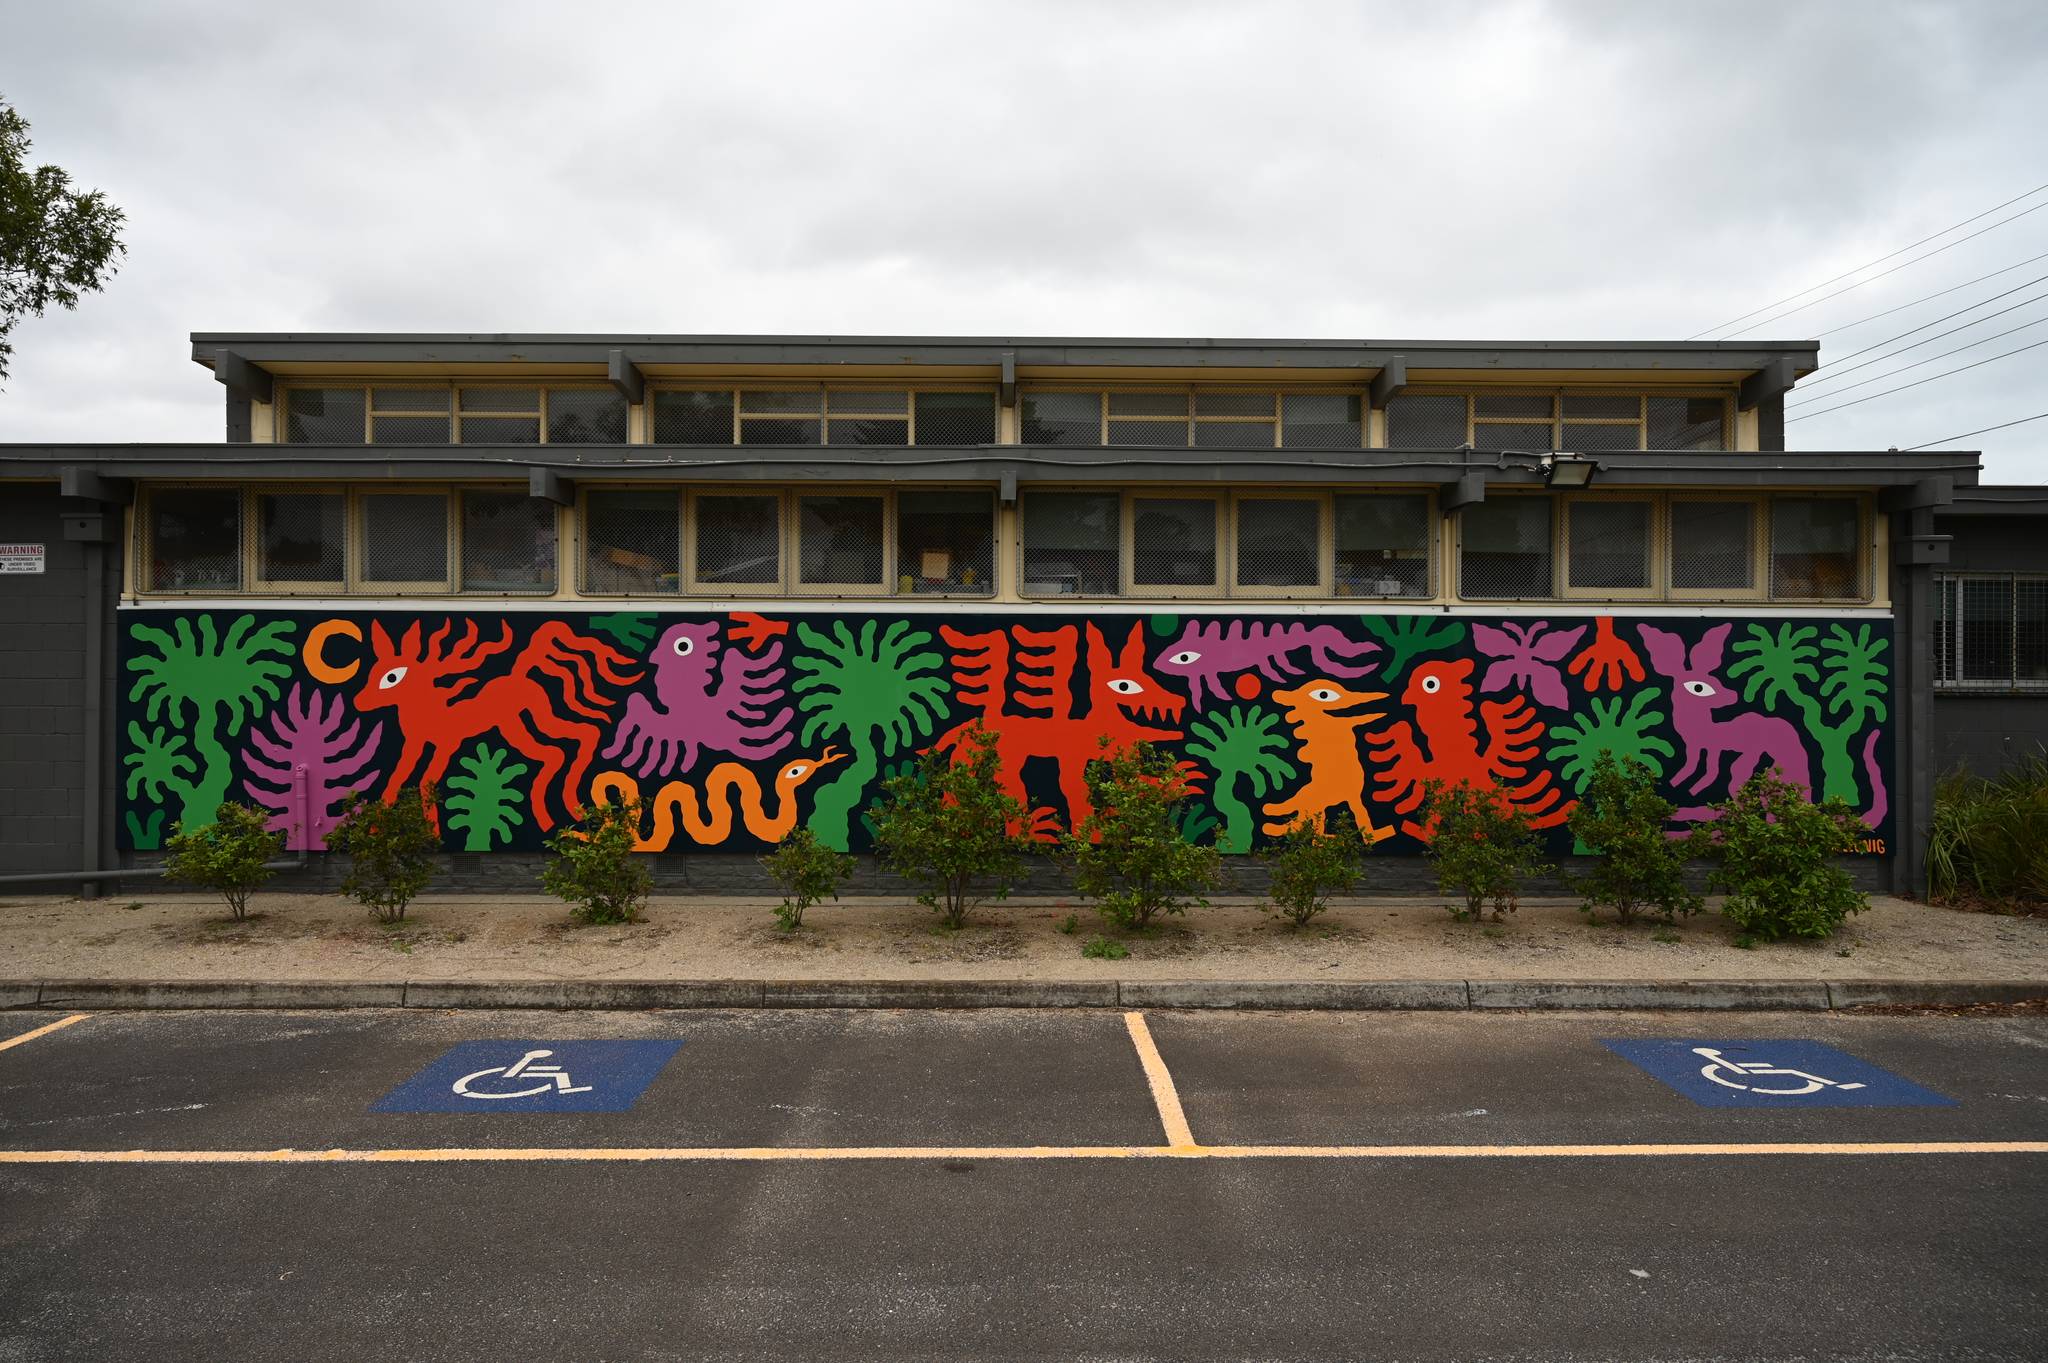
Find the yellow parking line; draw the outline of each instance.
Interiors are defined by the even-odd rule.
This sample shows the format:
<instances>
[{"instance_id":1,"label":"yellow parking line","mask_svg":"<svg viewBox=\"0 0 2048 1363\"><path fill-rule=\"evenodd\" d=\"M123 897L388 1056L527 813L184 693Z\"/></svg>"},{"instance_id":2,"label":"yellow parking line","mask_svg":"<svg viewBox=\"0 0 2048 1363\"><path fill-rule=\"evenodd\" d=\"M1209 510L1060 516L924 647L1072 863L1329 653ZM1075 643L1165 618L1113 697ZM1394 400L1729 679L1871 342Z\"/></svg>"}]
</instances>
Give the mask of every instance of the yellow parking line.
<instances>
[{"instance_id":1,"label":"yellow parking line","mask_svg":"<svg viewBox=\"0 0 2048 1363\"><path fill-rule=\"evenodd\" d=\"M1516 1145L1146 1146L876 1147L779 1147L419 1148L299 1150L0 1150L0 1164L301 1164L609 1162L830 1162L958 1160L1016 1161L1118 1159L1210 1160L1291 1159L1495 1159L2048 1154L2048 1141L1937 1141L1927 1142Z\"/></svg>"},{"instance_id":2,"label":"yellow parking line","mask_svg":"<svg viewBox=\"0 0 2048 1363\"><path fill-rule=\"evenodd\" d=\"M82 1013L71 1015L0 1042L0 1052L18 1046L86 1019L91 1015Z\"/></svg>"},{"instance_id":3,"label":"yellow parking line","mask_svg":"<svg viewBox=\"0 0 2048 1363\"><path fill-rule=\"evenodd\" d=\"M1170 1147L1176 1149L1193 1148L1195 1143L1170 1074L1152 1038L1144 1016L1134 1011L1125 1013L1124 1018L1131 1039L1137 1051Z\"/></svg>"}]
</instances>

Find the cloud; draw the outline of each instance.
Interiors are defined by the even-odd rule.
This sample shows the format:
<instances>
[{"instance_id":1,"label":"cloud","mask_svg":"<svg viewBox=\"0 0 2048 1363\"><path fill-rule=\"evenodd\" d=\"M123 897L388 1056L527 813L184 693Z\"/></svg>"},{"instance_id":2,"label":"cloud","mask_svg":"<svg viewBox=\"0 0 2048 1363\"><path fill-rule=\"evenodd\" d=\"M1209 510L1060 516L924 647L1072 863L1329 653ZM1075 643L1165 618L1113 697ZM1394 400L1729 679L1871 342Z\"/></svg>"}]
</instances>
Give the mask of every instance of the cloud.
<instances>
[{"instance_id":1,"label":"cloud","mask_svg":"<svg viewBox=\"0 0 2048 1363\"><path fill-rule=\"evenodd\" d=\"M9 19L15 71L1 93L33 122L38 151L128 209L130 257L106 294L17 331L17 368L0 400L0 440L211 439L220 433L220 391L186 356L190 330L513 330L998 333L1639 339L1683 337L1870 259L2044 180L2037 130L2048 123L2048 8L2027 1L1957 7L1897 3L1607 4L1023 3L1001 6L878 3L474 8L373 3L321 10L210 4L37 6ZM2048 368L2018 358L1792 426L1795 443L1819 449L1904 445L2048 409ZM2048 249L2047 211L1771 328L1793 340ZM1984 437L1994 478L2048 475L2048 441L2040 426ZM1823 358L1898 332L1978 296L1972 291L1824 340Z\"/></svg>"}]
</instances>

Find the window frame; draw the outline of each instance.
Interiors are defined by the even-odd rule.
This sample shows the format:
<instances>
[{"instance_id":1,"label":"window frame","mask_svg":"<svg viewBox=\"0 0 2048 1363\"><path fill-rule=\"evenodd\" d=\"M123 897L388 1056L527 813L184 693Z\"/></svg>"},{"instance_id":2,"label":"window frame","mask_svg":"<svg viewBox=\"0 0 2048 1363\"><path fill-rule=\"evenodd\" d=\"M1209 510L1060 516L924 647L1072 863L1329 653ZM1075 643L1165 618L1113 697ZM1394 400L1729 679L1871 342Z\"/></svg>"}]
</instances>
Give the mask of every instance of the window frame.
<instances>
[{"instance_id":1,"label":"window frame","mask_svg":"<svg viewBox=\"0 0 2048 1363\"><path fill-rule=\"evenodd\" d=\"M686 552L682 577L684 595L699 597L759 597L788 595L790 542L793 536L787 490L777 488L763 488L729 487L687 489L687 520L683 533ZM724 498L774 499L777 507L776 577L772 583L705 582L698 577L698 554L704 541L699 520L703 503Z\"/></svg>"},{"instance_id":2,"label":"window frame","mask_svg":"<svg viewBox=\"0 0 2048 1363\"><path fill-rule=\"evenodd\" d=\"M910 488L892 488L887 493L886 523L888 540L884 574L889 583L887 594L902 600L947 600L986 601L998 596L1002 562L1001 545L1003 516L999 488L986 484L921 484ZM988 582L985 589L964 588L960 590L923 591L901 589L902 569L901 497L905 493L974 493L986 497L988 510L989 546Z\"/></svg>"},{"instance_id":3,"label":"window frame","mask_svg":"<svg viewBox=\"0 0 2048 1363\"><path fill-rule=\"evenodd\" d=\"M1332 600L1392 603L1435 601L1449 596L1442 573L1441 561L1445 550L1444 517L1435 491L1425 486L1382 486L1338 489L1330 491L1329 537L1331 566L1330 585ZM1336 572L1336 557L1338 550L1338 496L1361 496L1419 497L1422 501L1425 532L1423 549L1424 589L1420 595L1370 593L1340 594Z\"/></svg>"},{"instance_id":4,"label":"window frame","mask_svg":"<svg viewBox=\"0 0 2048 1363\"><path fill-rule=\"evenodd\" d=\"M350 487L348 505L347 594L370 596L455 595L459 552L456 521L454 490L446 485L382 484L358 484ZM436 496L441 502L444 544L444 576L438 580L380 580L367 577L367 522L362 503L375 496Z\"/></svg>"},{"instance_id":5,"label":"window frame","mask_svg":"<svg viewBox=\"0 0 2048 1363\"><path fill-rule=\"evenodd\" d=\"M251 590L251 506L247 485L216 481L183 479L149 483L138 496L134 540L136 558L135 571L129 575L129 593L138 596L181 598L236 597L268 595ZM224 491L235 493L236 517L236 582L231 586L211 585L186 588L137 585L149 581L154 560L155 532L154 499L159 492Z\"/></svg>"},{"instance_id":6,"label":"window frame","mask_svg":"<svg viewBox=\"0 0 2048 1363\"><path fill-rule=\"evenodd\" d=\"M333 596L349 594L354 564L352 525L354 500L347 485L323 482L298 484L269 482L243 485L242 535L244 563L243 576L249 594L268 597ZM342 510L341 575L334 579L274 582L263 575L264 555L261 498L282 495L339 496Z\"/></svg>"},{"instance_id":7,"label":"window frame","mask_svg":"<svg viewBox=\"0 0 2048 1363\"><path fill-rule=\"evenodd\" d=\"M1987 695L2048 694L2048 678L2023 678L2019 676L2019 588L2023 583L2048 585L2048 573L1986 570L1960 570L1935 573L1936 607L1934 614L1934 686L1937 691L1953 694ZM1960 676L1964 670L1962 593L1969 580L2004 583L2008 589L2008 675L1998 679Z\"/></svg>"},{"instance_id":8,"label":"window frame","mask_svg":"<svg viewBox=\"0 0 2048 1363\"><path fill-rule=\"evenodd\" d=\"M1479 397L1544 397L1549 399L1550 452L1580 452L1563 434L1565 425L1635 427L1638 441L1633 452L1649 451L1649 400L1653 398L1714 399L1721 404L1721 444L1718 450L1685 451L1691 453L1728 453L1734 449L1736 426L1732 409L1734 397L1728 390L1694 386L1652 387L1605 385L1562 385L1550 387L1515 384L1468 386L1449 384L1420 384L1407 387L1396 397L1462 397L1466 409L1463 442L1481 450L1478 440L1480 426L1533 425L1544 419L1536 417L1482 416L1476 411ZM1637 400L1636 417L1566 417L1565 400L1576 397L1629 397ZM1623 453L1631 451L1589 449L1586 454ZM1395 448L1389 436L1385 448Z\"/></svg>"},{"instance_id":9,"label":"window frame","mask_svg":"<svg viewBox=\"0 0 2048 1363\"><path fill-rule=\"evenodd\" d=\"M532 498L528 489L522 486L482 483L453 486L450 513L453 555L450 560L450 575L454 595L477 598L545 598L558 596L561 592L564 543L562 507L544 499ZM530 501L536 501L553 513L554 539L553 570L547 585L523 588L471 588L464 585L464 561L467 551L467 534L464 498L472 494L514 494L525 496Z\"/></svg>"},{"instance_id":10,"label":"window frame","mask_svg":"<svg viewBox=\"0 0 2048 1363\"><path fill-rule=\"evenodd\" d=\"M1764 586L1768 599L1774 602L1794 604L1868 604L1876 599L1878 568L1876 561L1875 524L1868 496L1858 493L1842 493L1830 491L1774 491L1766 496L1769 519L1763 530ZM1778 505L1792 501L1846 501L1853 504L1858 515L1855 535L1852 594L1838 596L1779 594L1775 585L1776 534Z\"/></svg>"},{"instance_id":11,"label":"window frame","mask_svg":"<svg viewBox=\"0 0 2048 1363\"><path fill-rule=\"evenodd\" d=\"M826 485L785 490L784 522L787 541L787 577L792 597L818 596L833 599L898 595L890 571L895 562L894 498L890 490L858 486ZM802 578L804 533L802 504L806 498L847 498L851 496L880 503L880 541L877 547L878 579L875 583L826 581L808 583Z\"/></svg>"},{"instance_id":12,"label":"window frame","mask_svg":"<svg viewBox=\"0 0 2048 1363\"><path fill-rule=\"evenodd\" d=\"M1320 396L1356 399L1359 405L1359 449L1371 448L1370 403L1364 385L1273 384L1260 382L1167 384L1053 381L1025 385L1019 390L1018 445L1036 449L1077 448L1242 448L1259 451L1286 449L1285 400L1290 397ZM1087 394L1097 398L1097 429L1094 445L1057 445L1023 440L1023 399L1040 394ZM1186 416L1111 415L1111 397L1120 394L1172 394L1186 397ZM1272 433L1272 443L1243 446L1201 446L1197 437L1200 426L1252 426ZM1142 444L1109 442L1110 422L1182 426L1182 440ZM1272 399L1270 415L1228 414L1200 415L1199 404L1201 397L1266 395ZM1294 448L1328 451L1353 448L1348 446L1313 445Z\"/></svg>"},{"instance_id":13,"label":"window frame","mask_svg":"<svg viewBox=\"0 0 2048 1363\"><path fill-rule=\"evenodd\" d=\"M1663 563L1669 553L1665 498L1654 491L1601 490L1567 494L1553 499L1560 503L1561 514L1554 517L1553 586L1561 600L1634 602L1664 600L1667 581ZM1598 503L1638 503L1648 507L1647 536L1644 551L1647 584L1641 588L1581 587L1572 581L1572 524L1576 507ZM1667 552L1659 553L1660 546L1666 546Z\"/></svg>"},{"instance_id":14,"label":"window frame","mask_svg":"<svg viewBox=\"0 0 2048 1363\"><path fill-rule=\"evenodd\" d=\"M1255 600L1321 600L1334 598L1334 519L1333 494L1327 490L1290 491L1283 488L1263 488L1231 492L1229 499L1226 597L1230 599ZM1305 501L1316 507L1316 583L1306 586L1269 586L1244 584L1239 581L1241 544L1240 509L1245 503L1263 501Z\"/></svg>"},{"instance_id":15,"label":"window frame","mask_svg":"<svg viewBox=\"0 0 2048 1363\"><path fill-rule=\"evenodd\" d=\"M1768 497L1755 494L1688 490L1663 494L1664 512L1662 566L1665 598L1674 601L1769 601L1768 546L1770 527ZM1739 503L1751 508L1748 553L1751 582L1749 589L1678 587L1674 558L1677 548L1673 507L1679 503Z\"/></svg>"},{"instance_id":16,"label":"window frame","mask_svg":"<svg viewBox=\"0 0 2048 1363\"><path fill-rule=\"evenodd\" d=\"M1034 484L1020 488L1014 522L1014 564L1017 577L1016 594L1019 600L1029 602L1062 601L1100 602L1122 600L1127 596L1128 550L1127 511L1123 489L1113 486L1078 484ZM1112 592L1032 593L1026 589L1030 580L1027 555L1029 548L1028 504L1033 493L1082 494L1116 499L1115 552L1117 556L1116 587Z\"/></svg>"},{"instance_id":17,"label":"window frame","mask_svg":"<svg viewBox=\"0 0 2048 1363\"><path fill-rule=\"evenodd\" d=\"M1559 589L1562 566L1561 530L1564 517L1560 514L1562 498L1534 490L1496 493L1489 491L1486 501L1534 500L1548 503L1551 509L1549 520L1549 591L1544 595L1476 596L1467 590L1465 581L1466 514L1462 508L1456 519L1451 552L1455 565L1455 599L1461 603L1496 604L1547 604L1565 600Z\"/></svg>"},{"instance_id":18,"label":"window frame","mask_svg":"<svg viewBox=\"0 0 2048 1363\"><path fill-rule=\"evenodd\" d=\"M1121 524L1122 598L1187 599L1191 598L1228 599L1226 564L1232 562L1233 548L1228 516L1224 513L1229 498L1220 490L1149 487L1122 489ZM1206 501L1211 505L1213 533L1213 574L1208 584L1163 585L1141 584L1136 580L1136 503L1141 500L1164 501Z\"/></svg>"},{"instance_id":19,"label":"window frame","mask_svg":"<svg viewBox=\"0 0 2048 1363\"><path fill-rule=\"evenodd\" d=\"M595 599L667 601L686 597L690 552L692 546L689 504L690 489L685 486L624 482L579 484L573 508L576 548L575 592L578 596ZM677 586L671 591L648 591L642 592L595 589L589 583L589 555L590 547L588 497L594 493L621 492L656 492L667 491L676 503Z\"/></svg>"}]
</instances>

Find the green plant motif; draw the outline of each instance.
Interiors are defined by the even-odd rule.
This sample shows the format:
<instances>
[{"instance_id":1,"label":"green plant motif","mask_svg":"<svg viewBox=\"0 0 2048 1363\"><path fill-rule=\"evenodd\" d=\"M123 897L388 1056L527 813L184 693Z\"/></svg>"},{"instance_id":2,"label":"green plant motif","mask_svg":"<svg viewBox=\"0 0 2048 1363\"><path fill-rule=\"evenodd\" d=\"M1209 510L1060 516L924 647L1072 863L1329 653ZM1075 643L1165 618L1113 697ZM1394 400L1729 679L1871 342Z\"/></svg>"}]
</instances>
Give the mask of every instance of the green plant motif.
<instances>
[{"instance_id":1,"label":"green plant motif","mask_svg":"<svg viewBox=\"0 0 2048 1363\"><path fill-rule=\"evenodd\" d=\"M129 833L132 847L136 850L155 850L160 848L163 834L164 810L156 809L150 812L146 821L138 819L136 810L124 811L124 821Z\"/></svg>"},{"instance_id":2,"label":"green plant motif","mask_svg":"<svg viewBox=\"0 0 2048 1363\"><path fill-rule=\"evenodd\" d=\"M524 823L525 793L515 783L531 769L526 763L509 761L510 750L484 743L457 760L458 773L445 778L443 786L452 793L443 798L448 826L464 832L464 852L488 852L496 838L510 843L515 828Z\"/></svg>"},{"instance_id":3,"label":"green plant motif","mask_svg":"<svg viewBox=\"0 0 2048 1363\"><path fill-rule=\"evenodd\" d=\"M1865 623L1852 632L1845 624L1831 624L1824 639L1816 625L1781 624L1775 631L1753 622L1731 648L1738 656L1726 669L1730 678L1740 680L1744 699L1774 712L1785 706L1795 710L1822 753L1820 797L1861 805L1864 795L1851 749L1852 740L1871 723L1884 721L1888 712L1884 689L1889 667L1880 658L1890 644Z\"/></svg>"},{"instance_id":4,"label":"green plant motif","mask_svg":"<svg viewBox=\"0 0 2048 1363\"><path fill-rule=\"evenodd\" d=\"M123 760L130 768L125 785L125 795L132 800L144 791L153 802L163 803L168 793L181 797L191 786L199 765L188 751L184 736L170 731L164 724L148 729L132 720L127 727L129 750Z\"/></svg>"},{"instance_id":5,"label":"green plant motif","mask_svg":"<svg viewBox=\"0 0 2048 1363\"><path fill-rule=\"evenodd\" d=\"M1296 767L1280 755L1293 746L1277 713L1257 707L1235 705L1189 723L1189 735L1182 745L1185 753L1206 763L1216 775L1211 795L1216 810L1222 817L1222 832L1216 842L1219 851L1229 854L1249 852L1256 830L1252 811L1235 792L1240 778L1249 778L1255 798L1264 799L1297 773Z\"/></svg>"},{"instance_id":6,"label":"green plant motif","mask_svg":"<svg viewBox=\"0 0 2048 1363\"><path fill-rule=\"evenodd\" d=\"M880 764L879 774L884 785L897 778L916 771L917 763L914 758L906 757ZM872 806L859 812L859 822L870 838L874 837L878 830Z\"/></svg>"},{"instance_id":7,"label":"green plant motif","mask_svg":"<svg viewBox=\"0 0 2048 1363\"><path fill-rule=\"evenodd\" d=\"M1389 657L1379 670L1379 680L1393 682L1412 660L1421 654L1440 651L1457 645L1466 638L1467 628L1465 623L1421 615L1361 616L1366 629L1387 645Z\"/></svg>"},{"instance_id":8,"label":"green plant motif","mask_svg":"<svg viewBox=\"0 0 2048 1363\"><path fill-rule=\"evenodd\" d=\"M837 851L848 851L853 809L878 773L881 758L892 758L932 734L948 716L950 688L943 654L928 648L934 636L899 619L882 631L880 621L870 618L856 635L845 621L833 621L830 635L804 622L795 627L805 650L790 660L800 675L791 688L805 717L799 741L807 747L824 738L841 736L851 749L851 760L816 794L807 824L823 844Z\"/></svg>"},{"instance_id":9,"label":"green plant motif","mask_svg":"<svg viewBox=\"0 0 2048 1363\"><path fill-rule=\"evenodd\" d=\"M1651 732L1665 717L1654 705L1658 692L1644 689L1625 699L1588 697L1588 713L1576 714L1554 726L1551 732L1557 740L1547 750L1547 757L1560 763L1558 774L1582 794L1592 779L1598 758L1609 753L1617 760L1632 759L1647 768L1653 776L1663 776L1664 761L1676 755L1671 743Z\"/></svg>"},{"instance_id":10,"label":"green plant motif","mask_svg":"<svg viewBox=\"0 0 2048 1363\"><path fill-rule=\"evenodd\" d=\"M143 745L132 721L128 733L139 745L123 761L138 770L130 775L130 796L138 785L153 785L159 802L171 796L182 806L176 821L192 828L207 824L228 793L233 761L222 739L236 735L280 695L279 682L290 675L294 621L275 620L258 628L253 615L238 616L222 634L209 612L196 618L178 616L168 630L144 623L130 625L131 639L155 647L156 653L131 657L125 667L137 675L127 700L144 706L144 719L153 725L164 719L183 728L192 742L189 755L160 726Z\"/></svg>"},{"instance_id":11,"label":"green plant motif","mask_svg":"<svg viewBox=\"0 0 2048 1363\"><path fill-rule=\"evenodd\" d=\"M589 616L589 627L593 630L608 635L629 651L639 653L655 636L658 619L656 614L649 612L617 612Z\"/></svg>"},{"instance_id":12,"label":"green plant motif","mask_svg":"<svg viewBox=\"0 0 2048 1363\"><path fill-rule=\"evenodd\" d=\"M1185 843L1198 844L1209 838L1219 825L1218 818L1205 802L1198 799L1190 799L1184 803L1176 813L1174 821L1179 836ZM1218 843L1219 850L1230 850Z\"/></svg>"},{"instance_id":13,"label":"green plant motif","mask_svg":"<svg viewBox=\"0 0 2048 1363\"><path fill-rule=\"evenodd\" d=\"M1153 636L1163 639L1170 637L1180 629L1181 615L1169 613L1153 613L1148 620L1148 626Z\"/></svg>"}]
</instances>

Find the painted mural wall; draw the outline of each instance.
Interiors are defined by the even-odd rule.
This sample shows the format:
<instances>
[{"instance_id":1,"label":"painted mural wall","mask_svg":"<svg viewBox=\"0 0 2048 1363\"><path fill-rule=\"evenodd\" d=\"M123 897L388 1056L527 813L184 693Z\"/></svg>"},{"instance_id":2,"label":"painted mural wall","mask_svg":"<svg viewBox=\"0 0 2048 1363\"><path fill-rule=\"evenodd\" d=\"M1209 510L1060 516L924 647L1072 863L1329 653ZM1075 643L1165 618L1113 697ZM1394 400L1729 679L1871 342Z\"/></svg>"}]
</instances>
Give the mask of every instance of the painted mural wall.
<instances>
[{"instance_id":1,"label":"painted mural wall","mask_svg":"<svg viewBox=\"0 0 2048 1363\"><path fill-rule=\"evenodd\" d=\"M424 781L440 793L442 838L452 851L530 850L593 799L641 800L644 849L758 851L801 823L838 848L868 847L867 810L884 780L933 746L950 750L977 721L997 734L1004 769L1038 836L1049 839L1088 812L1083 768L1100 741L1152 740L1177 750L1199 775L1184 831L1238 853L1299 819L1348 809L1385 851L1419 851L1428 781L1491 781L1569 851L1565 820L1602 749L1649 763L1688 822L1762 765L1865 811L1874 853L1888 841L1890 621L1767 617L1383 615L1292 616L676 612L551 613L441 607L402 612L140 609L123 612L119 753L123 846L154 850L179 820L202 823L229 797L271 809L296 848L320 849L344 801L357 790L389 796Z\"/></svg>"}]
</instances>

